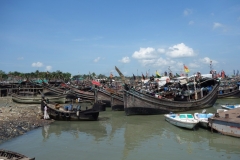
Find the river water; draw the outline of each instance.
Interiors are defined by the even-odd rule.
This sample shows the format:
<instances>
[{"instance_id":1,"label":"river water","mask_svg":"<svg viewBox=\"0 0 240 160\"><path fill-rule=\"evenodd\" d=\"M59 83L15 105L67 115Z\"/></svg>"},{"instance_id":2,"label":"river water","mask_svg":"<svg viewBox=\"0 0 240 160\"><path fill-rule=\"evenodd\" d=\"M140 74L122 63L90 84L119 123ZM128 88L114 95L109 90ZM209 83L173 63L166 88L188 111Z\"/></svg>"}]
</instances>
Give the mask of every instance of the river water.
<instances>
[{"instance_id":1,"label":"river water","mask_svg":"<svg viewBox=\"0 0 240 160\"><path fill-rule=\"evenodd\" d=\"M190 159L199 160L223 160L227 159L234 160L240 160L240 138L225 136L218 133L198 127L194 130L183 129L172 125L165 120L163 115L135 116L125 116L124 111L113 111L109 108L104 112L100 112L99 121L91 121L63 122L57 121L50 125L30 131L23 135L0 144L0 149L4 149L14 151L26 155L30 157L34 157L38 160L76 160L80 159L87 160L157 160L161 159L172 160L186 160ZM213 107L207 109L207 112L214 112L214 114L221 104L240 104L240 99L219 99ZM189 113L202 112L201 110L187 112Z\"/></svg>"}]
</instances>

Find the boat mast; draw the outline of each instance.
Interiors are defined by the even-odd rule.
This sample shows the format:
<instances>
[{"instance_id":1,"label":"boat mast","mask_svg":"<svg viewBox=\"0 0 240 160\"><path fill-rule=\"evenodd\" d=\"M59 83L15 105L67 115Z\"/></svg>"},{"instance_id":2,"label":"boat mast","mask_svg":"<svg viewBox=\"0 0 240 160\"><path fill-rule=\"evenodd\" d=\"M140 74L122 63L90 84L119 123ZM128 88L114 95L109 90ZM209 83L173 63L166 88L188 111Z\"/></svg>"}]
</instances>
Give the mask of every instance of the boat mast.
<instances>
[{"instance_id":1,"label":"boat mast","mask_svg":"<svg viewBox=\"0 0 240 160\"><path fill-rule=\"evenodd\" d=\"M195 100L197 100L197 94L196 89L195 78L196 74L194 74L194 88L195 96Z\"/></svg>"},{"instance_id":2,"label":"boat mast","mask_svg":"<svg viewBox=\"0 0 240 160\"><path fill-rule=\"evenodd\" d=\"M210 74L214 75L213 74L213 70L212 61L210 61Z\"/></svg>"}]
</instances>

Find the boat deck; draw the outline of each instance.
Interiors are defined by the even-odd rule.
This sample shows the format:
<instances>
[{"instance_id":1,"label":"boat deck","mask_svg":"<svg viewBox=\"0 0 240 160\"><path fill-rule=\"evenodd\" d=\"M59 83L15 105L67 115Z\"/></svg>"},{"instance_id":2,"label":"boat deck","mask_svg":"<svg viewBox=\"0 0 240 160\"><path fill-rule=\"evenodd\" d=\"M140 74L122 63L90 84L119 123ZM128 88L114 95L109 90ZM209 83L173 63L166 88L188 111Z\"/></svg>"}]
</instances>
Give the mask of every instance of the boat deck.
<instances>
[{"instance_id":1,"label":"boat deck","mask_svg":"<svg viewBox=\"0 0 240 160\"><path fill-rule=\"evenodd\" d=\"M210 119L223 121L227 122L240 123L240 108L235 108L237 109L232 109L224 112L218 113L219 115L219 117L216 117L216 115L210 118Z\"/></svg>"}]
</instances>

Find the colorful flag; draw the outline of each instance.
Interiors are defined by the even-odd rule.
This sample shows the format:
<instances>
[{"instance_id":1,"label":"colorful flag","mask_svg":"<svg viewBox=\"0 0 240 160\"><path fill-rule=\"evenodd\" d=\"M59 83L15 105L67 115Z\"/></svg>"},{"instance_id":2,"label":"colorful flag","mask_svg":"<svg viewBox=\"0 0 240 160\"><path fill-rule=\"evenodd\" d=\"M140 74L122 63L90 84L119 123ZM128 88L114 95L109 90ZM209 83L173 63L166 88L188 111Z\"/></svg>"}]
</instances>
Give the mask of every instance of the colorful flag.
<instances>
[{"instance_id":1,"label":"colorful flag","mask_svg":"<svg viewBox=\"0 0 240 160\"><path fill-rule=\"evenodd\" d=\"M226 78L225 72L222 70L221 72L221 76L222 78Z\"/></svg>"},{"instance_id":2,"label":"colorful flag","mask_svg":"<svg viewBox=\"0 0 240 160\"><path fill-rule=\"evenodd\" d=\"M188 67L184 65L184 70L186 73L190 72Z\"/></svg>"},{"instance_id":3,"label":"colorful flag","mask_svg":"<svg viewBox=\"0 0 240 160\"><path fill-rule=\"evenodd\" d=\"M161 78L160 73L159 75L158 71L156 71L156 76L157 78Z\"/></svg>"},{"instance_id":4,"label":"colorful flag","mask_svg":"<svg viewBox=\"0 0 240 160\"><path fill-rule=\"evenodd\" d=\"M102 85L100 83L94 80L92 80L92 84L99 86Z\"/></svg>"}]
</instances>

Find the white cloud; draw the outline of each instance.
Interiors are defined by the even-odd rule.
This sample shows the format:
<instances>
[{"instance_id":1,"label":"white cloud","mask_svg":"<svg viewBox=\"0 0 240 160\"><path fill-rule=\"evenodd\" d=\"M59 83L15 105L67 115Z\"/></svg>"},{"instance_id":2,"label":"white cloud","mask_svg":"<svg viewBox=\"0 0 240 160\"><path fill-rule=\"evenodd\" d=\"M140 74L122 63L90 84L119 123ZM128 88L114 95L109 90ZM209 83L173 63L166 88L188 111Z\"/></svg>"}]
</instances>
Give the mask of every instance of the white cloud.
<instances>
[{"instance_id":1,"label":"white cloud","mask_svg":"<svg viewBox=\"0 0 240 160\"><path fill-rule=\"evenodd\" d=\"M214 64L219 63L217 61L213 60L212 61L209 57L205 57L202 59L200 59L200 62L207 64L211 64L210 63L211 60L213 65Z\"/></svg>"},{"instance_id":2,"label":"white cloud","mask_svg":"<svg viewBox=\"0 0 240 160\"><path fill-rule=\"evenodd\" d=\"M23 60L24 58L23 57L19 57L18 60Z\"/></svg>"},{"instance_id":3,"label":"white cloud","mask_svg":"<svg viewBox=\"0 0 240 160\"><path fill-rule=\"evenodd\" d=\"M94 59L94 62L98 62L100 59L100 57L96 57L98 58Z\"/></svg>"},{"instance_id":4,"label":"white cloud","mask_svg":"<svg viewBox=\"0 0 240 160\"><path fill-rule=\"evenodd\" d=\"M141 59L143 60L139 60L139 61L143 66L152 65L154 63L155 63L156 60L154 59Z\"/></svg>"},{"instance_id":5,"label":"white cloud","mask_svg":"<svg viewBox=\"0 0 240 160\"><path fill-rule=\"evenodd\" d=\"M199 64L195 63L190 63L189 66L189 68L199 68L201 66Z\"/></svg>"},{"instance_id":6,"label":"white cloud","mask_svg":"<svg viewBox=\"0 0 240 160\"><path fill-rule=\"evenodd\" d=\"M128 57L123 57L120 61L119 59L120 62L125 63L129 63L130 62L130 58Z\"/></svg>"},{"instance_id":7,"label":"white cloud","mask_svg":"<svg viewBox=\"0 0 240 160\"><path fill-rule=\"evenodd\" d=\"M192 25L194 24L194 21L188 21L190 22L187 24Z\"/></svg>"},{"instance_id":8,"label":"white cloud","mask_svg":"<svg viewBox=\"0 0 240 160\"><path fill-rule=\"evenodd\" d=\"M191 57L197 55L193 52L195 51L191 48L190 48L183 43L181 43L176 45L175 45L171 47L169 47L169 51L167 52L167 56L169 56L173 58L182 57Z\"/></svg>"},{"instance_id":9,"label":"white cloud","mask_svg":"<svg viewBox=\"0 0 240 160\"><path fill-rule=\"evenodd\" d=\"M215 22L213 25L213 29L220 28L218 27L222 27L224 26L220 23Z\"/></svg>"},{"instance_id":10,"label":"white cloud","mask_svg":"<svg viewBox=\"0 0 240 160\"><path fill-rule=\"evenodd\" d=\"M186 17L187 16L191 14L192 14L192 10L190 9L185 9L183 13Z\"/></svg>"},{"instance_id":11,"label":"white cloud","mask_svg":"<svg viewBox=\"0 0 240 160\"><path fill-rule=\"evenodd\" d=\"M157 66L168 66L175 63L176 62L170 59L164 59L160 57L160 58L155 61L154 65Z\"/></svg>"},{"instance_id":12,"label":"white cloud","mask_svg":"<svg viewBox=\"0 0 240 160\"><path fill-rule=\"evenodd\" d=\"M32 67L42 67L43 65L43 63L39 62L34 63L36 62L32 63Z\"/></svg>"},{"instance_id":13,"label":"white cloud","mask_svg":"<svg viewBox=\"0 0 240 160\"><path fill-rule=\"evenodd\" d=\"M52 66L46 66L46 70L48 71L52 70Z\"/></svg>"},{"instance_id":14,"label":"white cloud","mask_svg":"<svg viewBox=\"0 0 240 160\"><path fill-rule=\"evenodd\" d=\"M156 57L155 49L153 48L147 47L149 48L140 48L140 50L139 51L135 51L132 56L134 58L139 59L154 58Z\"/></svg>"},{"instance_id":15,"label":"white cloud","mask_svg":"<svg viewBox=\"0 0 240 160\"><path fill-rule=\"evenodd\" d=\"M165 53L165 49L159 48L157 51L160 53Z\"/></svg>"}]
</instances>

